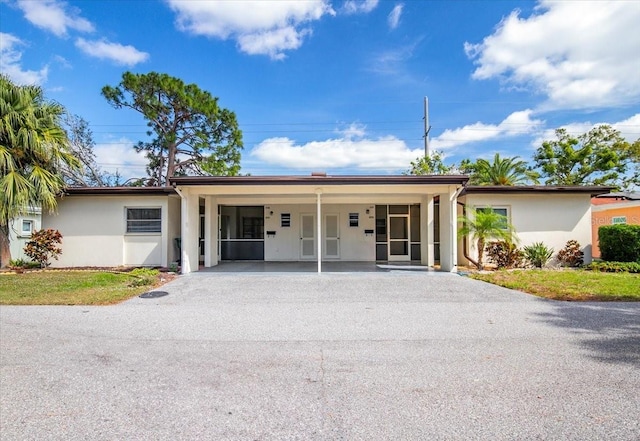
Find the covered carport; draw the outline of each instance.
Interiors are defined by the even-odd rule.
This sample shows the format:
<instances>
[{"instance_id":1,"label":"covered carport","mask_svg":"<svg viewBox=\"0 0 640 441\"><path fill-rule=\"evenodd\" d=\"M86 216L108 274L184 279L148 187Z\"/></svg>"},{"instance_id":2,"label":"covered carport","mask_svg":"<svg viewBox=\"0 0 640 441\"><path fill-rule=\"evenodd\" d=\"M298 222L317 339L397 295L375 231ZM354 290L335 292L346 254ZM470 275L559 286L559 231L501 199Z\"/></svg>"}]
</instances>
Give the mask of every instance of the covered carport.
<instances>
[{"instance_id":1,"label":"covered carport","mask_svg":"<svg viewBox=\"0 0 640 441\"><path fill-rule=\"evenodd\" d=\"M314 261L317 273L322 271L323 262L348 260L373 262L387 260L410 261L412 256L419 256L419 264L430 267L434 265L434 244L435 232L434 199L439 199L440 268L445 271L455 271L457 258L456 217L456 199L469 177L462 175L412 176L330 176L318 174L306 176L173 177L170 182L181 198L182 273L199 271L199 245L201 238L204 244L204 268L215 267L220 261L221 226L220 207L254 206L264 208L263 236L265 261ZM340 211L339 221L344 235L332 237L327 215ZM335 239L341 240L342 252L336 256L326 256ZM349 228L347 222L353 222L352 215L361 215L355 228ZM414 222L415 240L409 237L411 219L420 219ZM387 207L385 217L378 219L379 207ZM296 240L290 251L280 251L288 246L287 240ZM298 229L290 228L296 220L299 224ZM201 225L200 212L203 211L203 229ZM277 207L287 207L287 213Z\"/></svg>"}]
</instances>

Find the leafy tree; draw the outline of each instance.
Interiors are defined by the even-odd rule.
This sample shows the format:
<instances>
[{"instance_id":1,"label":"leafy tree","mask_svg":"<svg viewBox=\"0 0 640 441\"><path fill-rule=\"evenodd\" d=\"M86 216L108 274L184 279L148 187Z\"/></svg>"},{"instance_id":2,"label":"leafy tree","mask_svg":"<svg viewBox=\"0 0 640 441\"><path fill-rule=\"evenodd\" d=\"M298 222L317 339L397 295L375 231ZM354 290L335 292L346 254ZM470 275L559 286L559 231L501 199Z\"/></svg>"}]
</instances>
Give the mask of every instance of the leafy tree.
<instances>
[{"instance_id":1,"label":"leafy tree","mask_svg":"<svg viewBox=\"0 0 640 441\"><path fill-rule=\"evenodd\" d=\"M66 185L60 173L63 166L73 168L79 166L79 162L69 150L67 137L61 125L61 118L65 110L60 104L45 100L42 89L37 86L20 86L13 83L8 77L0 75L0 266L6 266L10 260L9 235L10 221L17 216L25 213L30 206L40 206L44 210L53 211L56 207L56 197Z\"/></svg>"},{"instance_id":2,"label":"leafy tree","mask_svg":"<svg viewBox=\"0 0 640 441\"><path fill-rule=\"evenodd\" d=\"M522 185L530 183L538 183L538 173L528 169L528 164L517 156L502 158L496 152L493 162L480 158L474 164L467 160L461 164L461 168L465 169L470 176L470 184L475 185L488 185L509 186Z\"/></svg>"},{"instance_id":3,"label":"leafy tree","mask_svg":"<svg viewBox=\"0 0 640 441\"><path fill-rule=\"evenodd\" d=\"M478 253L478 258L477 262L472 261L480 270L484 269L483 258L486 243L491 239L497 239L512 243L514 238L514 227L508 221L507 217L495 212L491 207L475 210L474 216L462 216L457 220L463 224L458 231L458 237L469 236L475 239Z\"/></svg>"},{"instance_id":4,"label":"leafy tree","mask_svg":"<svg viewBox=\"0 0 640 441\"><path fill-rule=\"evenodd\" d=\"M69 146L72 153L80 160L81 164L79 168L63 166L62 171L65 181L69 186L84 187L90 186L94 187L110 185L114 180L110 175L101 170L95 159L93 134L86 120L79 116L66 113L63 118L64 123L69 141Z\"/></svg>"},{"instance_id":5,"label":"leafy tree","mask_svg":"<svg viewBox=\"0 0 640 441\"><path fill-rule=\"evenodd\" d=\"M455 165L445 165L443 160L444 158L443 153L439 151L434 151L428 156L422 156L415 159L417 160L410 162L410 169L404 172L405 175L436 175L449 174L455 171Z\"/></svg>"},{"instance_id":6,"label":"leafy tree","mask_svg":"<svg viewBox=\"0 0 640 441\"><path fill-rule=\"evenodd\" d=\"M612 185L622 188L627 188L640 185L640 139L632 144L624 140L619 131L608 125L600 125L595 127L588 132L577 136L572 135L562 128L555 131L556 139L544 141L534 155L535 166L539 168L547 185Z\"/></svg>"},{"instance_id":7,"label":"leafy tree","mask_svg":"<svg viewBox=\"0 0 640 441\"><path fill-rule=\"evenodd\" d=\"M239 172L240 150L242 146L242 135L233 112L218 106L218 99L194 84L186 84L180 79L161 73L136 74L125 72L119 85L115 87L107 86L103 87L102 94L115 109L127 108L137 111L147 120L147 125L150 129L147 135L155 137L149 142L139 142L135 148L139 152L144 150L149 161L147 168L148 175L155 179L155 185L167 185L170 177L180 175L202 175L207 173L221 175L235 175Z\"/></svg>"}]
</instances>

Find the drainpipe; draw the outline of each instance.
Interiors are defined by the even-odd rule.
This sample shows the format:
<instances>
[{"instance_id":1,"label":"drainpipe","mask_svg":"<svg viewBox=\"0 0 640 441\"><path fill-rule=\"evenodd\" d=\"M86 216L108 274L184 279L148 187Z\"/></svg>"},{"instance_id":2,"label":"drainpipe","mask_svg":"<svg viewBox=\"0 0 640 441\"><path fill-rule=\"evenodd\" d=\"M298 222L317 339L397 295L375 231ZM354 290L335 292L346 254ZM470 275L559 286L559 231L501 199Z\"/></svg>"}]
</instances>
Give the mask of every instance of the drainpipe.
<instances>
[{"instance_id":1,"label":"drainpipe","mask_svg":"<svg viewBox=\"0 0 640 441\"><path fill-rule=\"evenodd\" d=\"M477 261L471 258L468 254L468 236L464 234L463 239L463 255L466 259L472 263L478 268L480 268L480 267ZM463 207L463 216L466 217L467 211L466 204L465 204L461 202L456 202Z\"/></svg>"}]
</instances>

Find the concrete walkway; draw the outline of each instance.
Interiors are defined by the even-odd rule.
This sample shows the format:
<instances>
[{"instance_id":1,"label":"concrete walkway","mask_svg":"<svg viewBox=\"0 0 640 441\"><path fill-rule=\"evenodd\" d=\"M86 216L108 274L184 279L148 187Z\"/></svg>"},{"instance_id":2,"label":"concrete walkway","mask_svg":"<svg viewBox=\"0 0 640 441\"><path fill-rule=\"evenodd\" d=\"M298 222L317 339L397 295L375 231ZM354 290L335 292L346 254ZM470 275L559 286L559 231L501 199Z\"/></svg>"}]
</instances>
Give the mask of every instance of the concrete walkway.
<instances>
[{"instance_id":1,"label":"concrete walkway","mask_svg":"<svg viewBox=\"0 0 640 441\"><path fill-rule=\"evenodd\" d=\"M566 303L547 301L447 273L396 270L387 272L303 273L192 273L161 288L169 295L152 299L135 298L111 307L0 307L0 439L5 440L41 439L56 440L441 440L502 440L551 439L574 440L638 440L640 423L640 303Z\"/></svg>"}]
</instances>

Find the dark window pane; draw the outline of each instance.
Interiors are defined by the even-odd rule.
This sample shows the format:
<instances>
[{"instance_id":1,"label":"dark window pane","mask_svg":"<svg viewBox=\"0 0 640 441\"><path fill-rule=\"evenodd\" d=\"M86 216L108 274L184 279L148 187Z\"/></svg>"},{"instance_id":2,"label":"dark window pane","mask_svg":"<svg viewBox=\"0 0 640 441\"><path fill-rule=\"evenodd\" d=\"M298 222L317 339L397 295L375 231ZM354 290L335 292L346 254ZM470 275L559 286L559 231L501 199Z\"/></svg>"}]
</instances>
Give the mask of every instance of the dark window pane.
<instances>
[{"instance_id":1,"label":"dark window pane","mask_svg":"<svg viewBox=\"0 0 640 441\"><path fill-rule=\"evenodd\" d=\"M389 214L409 214L409 206L407 205L390 205L389 208Z\"/></svg>"}]
</instances>

